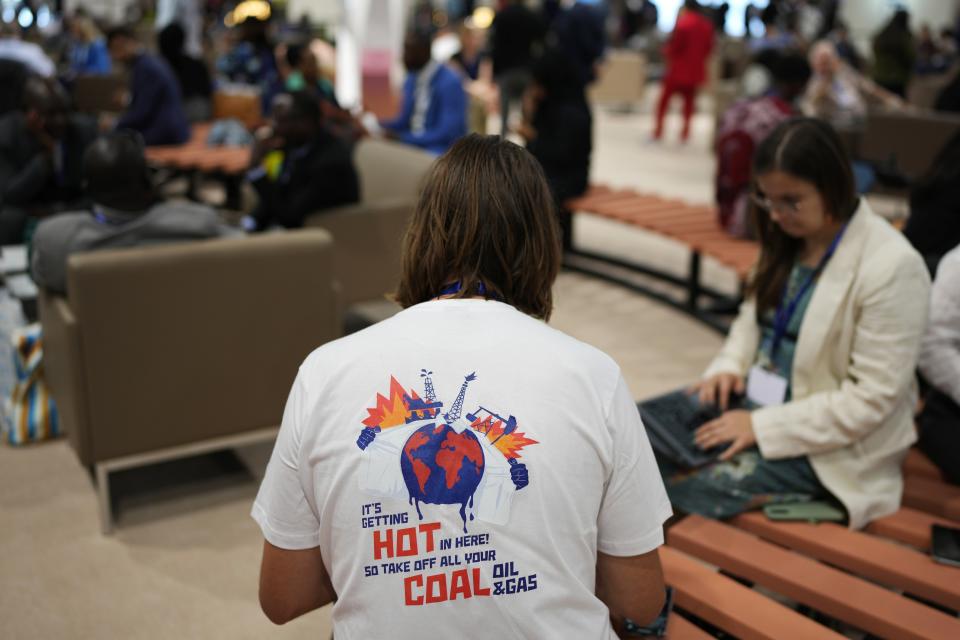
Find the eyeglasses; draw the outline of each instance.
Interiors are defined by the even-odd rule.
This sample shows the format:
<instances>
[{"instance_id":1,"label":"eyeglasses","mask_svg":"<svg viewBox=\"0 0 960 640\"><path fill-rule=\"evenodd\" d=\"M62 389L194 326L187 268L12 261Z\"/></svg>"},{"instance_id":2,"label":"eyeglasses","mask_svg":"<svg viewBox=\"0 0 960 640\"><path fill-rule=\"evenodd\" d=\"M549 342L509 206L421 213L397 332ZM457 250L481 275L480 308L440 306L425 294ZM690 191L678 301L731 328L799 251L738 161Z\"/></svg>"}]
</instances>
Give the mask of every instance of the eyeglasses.
<instances>
[{"instance_id":1,"label":"eyeglasses","mask_svg":"<svg viewBox=\"0 0 960 640\"><path fill-rule=\"evenodd\" d=\"M752 202L759 208L771 212L775 211L789 215L797 215L800 211L800 200L788 199L777 201L764 197L755 192L750 196Z\"/></svg>"}]
</instances>

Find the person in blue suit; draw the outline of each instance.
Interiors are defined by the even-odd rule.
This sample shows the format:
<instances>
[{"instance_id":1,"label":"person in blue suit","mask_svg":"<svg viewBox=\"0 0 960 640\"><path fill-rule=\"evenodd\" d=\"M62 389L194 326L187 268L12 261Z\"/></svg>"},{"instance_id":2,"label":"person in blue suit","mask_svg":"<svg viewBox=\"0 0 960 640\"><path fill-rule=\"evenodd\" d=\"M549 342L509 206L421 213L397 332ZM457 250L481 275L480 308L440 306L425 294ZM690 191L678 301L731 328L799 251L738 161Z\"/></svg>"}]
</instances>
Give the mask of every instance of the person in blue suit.
<instances>
[{"instance_id":1,"label":"person in blue suit","mask_svg":"<svg viewBox=\"0 0 960 640\"><path fill-rule=\"evenodd\" d=\"M460 77L452 70L431 59L431 38L427 34L412 32L407 35L404 45L404 63L409 73L403 88L403 100L400 113L395 119L381 122L386 136L437 154L442 154L459 138L467 133L467 99Z\"/></svg>"},{"instance_id":2,"label":"person in blue suit","mask_svg":"<svg viewBox=\"0 0 960 640\"><path fill-rule=\"evenodd\" d=\"M147 145L169 145L185 143L189 139L190 129L183 107L178 80L166 62L154 55L144 52L132 31L125 27L118 27L108 32L107 41L111 57L115 63L126 65L130 71L130 99L127 108L116 124L116 129L131 129L139 132Z\"/></svg>"}]
</instances>

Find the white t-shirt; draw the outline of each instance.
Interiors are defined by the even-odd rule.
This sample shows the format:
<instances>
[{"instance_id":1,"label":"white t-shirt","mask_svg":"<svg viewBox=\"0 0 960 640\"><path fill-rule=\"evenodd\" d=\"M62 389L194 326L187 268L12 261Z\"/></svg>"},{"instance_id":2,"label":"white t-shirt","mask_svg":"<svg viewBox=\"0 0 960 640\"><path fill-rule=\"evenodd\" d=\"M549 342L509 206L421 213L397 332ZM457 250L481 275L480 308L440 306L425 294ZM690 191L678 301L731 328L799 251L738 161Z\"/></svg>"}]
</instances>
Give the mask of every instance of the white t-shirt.
<instances>
[{"instance_id":1,"label":"white t-shirt","mask_svg":"<svg viewBox=\"0 0 960 640\"><path fill-rule=\"evenodd\" d=\"M608 356L502 303L475 299L424 302L364 331L320 347L303 362L287 403L279 436L252 513L270 544L287 549L320 548L338 598L332 612L337 640L380 638L388 628L394 638L475 636L480 629L483 637L615 639L605 605L594 595L597 550L615 556L634 556L653 550L663 543L662 525L672 512L636 407L617 365Z\"/></svg>"}]
</instances>

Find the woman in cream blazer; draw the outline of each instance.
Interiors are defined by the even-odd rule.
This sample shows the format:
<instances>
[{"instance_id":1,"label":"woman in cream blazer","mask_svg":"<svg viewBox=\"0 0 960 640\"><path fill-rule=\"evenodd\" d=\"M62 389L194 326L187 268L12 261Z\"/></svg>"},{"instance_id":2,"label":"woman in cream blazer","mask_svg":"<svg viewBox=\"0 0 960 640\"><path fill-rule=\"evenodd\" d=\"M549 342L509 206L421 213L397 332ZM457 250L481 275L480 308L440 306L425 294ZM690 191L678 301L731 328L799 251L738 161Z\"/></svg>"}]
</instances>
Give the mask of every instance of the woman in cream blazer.
<instances>
[{"instance_id":1,"label":"woman in cream blazer","mask_svg":"<svg viewBox=\"0 0 960 640\"><path fill-rule=\"evenodd\" d=\"M836 222L833 250L816 276L796 338L787 401L751 411L730 412L701 428L696 438L703 447L732 443L725 459L756 444L764 461L806 458L820 484L846 507L851 528L860 528L872 520L898 510L902 491L901 463L909 447L916 439L912 418L917 397L915 367L927 320L930 281L923 261L902 236L851 192L853 214ZM756 281L719 355L708 368L700 388L701 400L714 401L730 391L744 391L751 370L762 354L763 330L757 311ZM786 123L771 135L767 156L774 164L754 176L765 176L769 191L756 197L758 207L766 206L767 225L778 225L776 231L800 240L809 230L773 209L784 206L770 194L780 187L774 178L790 179L790 169L778 167L792 145L831 144L849 165L833 131L813 120L797 119ZM802 208L793 202L794 217L802 223ZM811 167L810 173L831 171L829 166ZM823 204L831 198L820 189ZM768 260L771 247L765 244ZM772 315L768 300L767 318Z\"/></svg>"}]
</instances>

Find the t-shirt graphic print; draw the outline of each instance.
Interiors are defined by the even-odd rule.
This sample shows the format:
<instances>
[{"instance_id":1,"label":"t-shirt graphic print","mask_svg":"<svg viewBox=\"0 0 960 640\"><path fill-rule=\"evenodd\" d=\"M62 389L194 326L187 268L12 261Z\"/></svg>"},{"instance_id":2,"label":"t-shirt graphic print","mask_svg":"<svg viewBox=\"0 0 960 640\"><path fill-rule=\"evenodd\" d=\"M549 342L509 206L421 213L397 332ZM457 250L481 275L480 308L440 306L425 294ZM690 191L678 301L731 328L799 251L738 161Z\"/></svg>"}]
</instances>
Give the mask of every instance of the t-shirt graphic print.
<instances>
[{"instance_id":1,"label":"t-shirt graphic print","mask_svg":"<svg viewBox=\"0 0 960 640\"><path fill-rule=\"evenodd\" d=\"M501 302L478 300L438 300L415 305L368 329L321 346L303 361L291 390L276 443L252 512L268 543L289 550L318 547L338 598L332 609L336 639L464 637L615 639L607 608L595 594L597 553L627 557L650 552L663 542L662 523L672 512L633 397L616 363L606 355Z\"/></svg>"},{"instance_id":2,"label":"t-shirt graphic print","mask_svg":"<svg viewBox=\"0 0 960 640\"><path fill-rule=\"evenodd\" d=\"M445 404L436 397L430 371L422 370L426 395L422 398L412 389L406 390L391 376L389 396L377 395L377 406L370 408L357 442L358 447L365 452L360 481L360 490L374 497L406 499L415 506L419 520L423 520L422 504L444 505L459 504L465 532L468 518L500 524L508 523L512 492L529 484L529 471L520 460L524 447L538 443L518 429L517 417L510 415L506 418L482 405L462 416L468 386L477 378L475 371L465 377L459 393L449 410L441 414Z\"/></svg>"},{"instance_id":3,"label":"t-shirt graphic print","mask_svg":"<svg viewBox=\"0 0 960 640\"><path fill-rule=\"evenodd\" d=\"M458 505L464 534L468 534L468 521L478 520L502 525L508 523L513 492L529 485L529 470L520 460L522 448L538 443L518 429L516 416L504 417L483 405L463 415L468 387L477 377L476 371L466 375L458 394L448 410L442 413L444 402L437 399L432 378L434 372L422 369L424 395L403 386L391 375L388 395L377 394L375 407L370 407L356 444L364 453L359 479L360 490L371 497L407 501L415 507L419 522L424 523L424 505ZM483 586L480 568L453 571L449 577L412 575L404 580L405 605L412 605L491 595L491 588ZM536 589L536 575L514 577L517 572L512 563L495 565L493 576L510 580L496 582L496 595ZM398 531L373 532L373 560L378 561L386 554L394 555L419 549L415 543L401 550ZM437 563L442 568L497 559L495 549L454 554L420 562L421 565ZM434 534L442 528L438 521L416 527L425 537L425 550L434 550L438 546ZM470 545L486 547L491 535L482 534L457 539L457 549ZM452 551L454 540L440 539L440 551Z\"/></svg>"}]
</instances>

